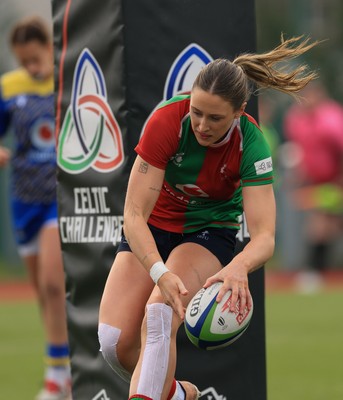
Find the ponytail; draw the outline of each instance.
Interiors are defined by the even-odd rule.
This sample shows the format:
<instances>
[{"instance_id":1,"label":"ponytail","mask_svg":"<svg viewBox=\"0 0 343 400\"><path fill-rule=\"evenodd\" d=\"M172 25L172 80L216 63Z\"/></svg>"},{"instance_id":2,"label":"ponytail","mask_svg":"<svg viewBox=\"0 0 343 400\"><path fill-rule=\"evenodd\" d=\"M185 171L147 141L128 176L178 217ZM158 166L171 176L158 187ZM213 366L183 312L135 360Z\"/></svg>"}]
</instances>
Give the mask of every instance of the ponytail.
<instances>
[{"instance_id":1,"label":"ponytail","mask_svg":"<svg viewBox=\"0 0 343 400\"><path fill-rule=\"evenodd\" d=\"M259 88L271 88L291 95L298 98L297 93L301 90L311 81L317 78L317 73L308 70L308 66L305 64L291 68L284 63L303 54L317 45L318 41L310 43L310 38L303 40L303 36L295 37L285 40L281 35L281 44L274 49L268 52L260 54L256 54L244 53L236 57L233 62L226 59L217 59L206 65L200 72L194 82L193 89L197 87L205 91L219 96L232 104L234 110L239 110L243 103L248 100L253 90L253 84Z\"/></svg>"},{"instance_id":2,"label":"ponytail","mask_svg":"<svg viewBox=\"0 0 343 400\"><path fill-rule=\"evenodd\" d=\"M254 82L258 88L271 88L291 95L295 95L307 85L311 81L317 78L317 73L308 70L308 66L303 64L291 69L284 65L278 68L277 64L291 60L303 54L318 44L318 42L311 43L309 38L302 41L303 36L295 37L285 40L281 35L281 44L274 49L268 52L260 54L242 54L234 59L233 64L241 67L250 80Z\"/></svg>"}]
</instances>

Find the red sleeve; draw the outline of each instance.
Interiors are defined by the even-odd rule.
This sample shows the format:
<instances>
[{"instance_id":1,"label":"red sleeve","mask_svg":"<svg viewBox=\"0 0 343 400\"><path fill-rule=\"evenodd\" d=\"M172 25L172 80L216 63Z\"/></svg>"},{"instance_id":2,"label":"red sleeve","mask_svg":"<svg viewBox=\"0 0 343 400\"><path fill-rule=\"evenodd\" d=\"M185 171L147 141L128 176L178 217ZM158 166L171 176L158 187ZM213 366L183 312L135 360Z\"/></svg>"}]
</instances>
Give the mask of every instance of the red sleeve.
<instances>
[{"instance_id":1,"label":"red sleeve","mask_svg":"<svg viewBox=\"0 0 343 400\"><path fill-rule=\"evenodd\" d=\"M181 131L181 125L183 117L183 113L179 103L174 103L168 104L154 111L145 125L141 138L135 150L145 161L154 166L161 169L165 169L168 162L175 153L178 147Z\"/></svg>"}]
</instances>

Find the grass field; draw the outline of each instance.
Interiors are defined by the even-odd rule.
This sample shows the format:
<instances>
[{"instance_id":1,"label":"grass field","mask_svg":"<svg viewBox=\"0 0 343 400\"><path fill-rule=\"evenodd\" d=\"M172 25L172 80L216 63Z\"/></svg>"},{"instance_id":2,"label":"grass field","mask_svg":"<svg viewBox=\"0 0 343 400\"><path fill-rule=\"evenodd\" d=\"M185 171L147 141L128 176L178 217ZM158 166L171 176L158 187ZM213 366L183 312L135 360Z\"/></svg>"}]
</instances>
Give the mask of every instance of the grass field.
<instances>
[{"instance_id":1,"label":"grass field","mask_svg":"<svg viewBox=\"0 0 343 400\"><path fill-rule=\"evenodd\" d=\"M288 293L278 293L268 294L266 298L267 342L267 371L269 400L343 400L343 394L343 291L333 291L307 295Z\"/></svg>"},{"instance_id":2,"label":"grass field","mask_svg":"<svg viewBox=\"0 0 343 400\"><path fill-rule=\"evenodd\" d=\"M33 400L42 385L43 372L44 343L38 310L35 302L31 300L26 302L0 302L0 309L0 399L17 400Z\"/></svg>"},{"instance_id":3,"label":"grass field","mask_svg":"<svg viewBox=\"0 0 343 400\"><path fill-rule=\"evenodd\" d=\"M343 400L343 316L342 308L343 300L343 291L335 290L327 292L304 295L291 292L279 292L268 293L266 299L267 349L268 400ZM17 400L32 400L39 389L42 381L43 338L36 304L32 300L27 302L0 302L0 353L1 357L0 376L0 399Z\"/></svg>"}]
</instances>

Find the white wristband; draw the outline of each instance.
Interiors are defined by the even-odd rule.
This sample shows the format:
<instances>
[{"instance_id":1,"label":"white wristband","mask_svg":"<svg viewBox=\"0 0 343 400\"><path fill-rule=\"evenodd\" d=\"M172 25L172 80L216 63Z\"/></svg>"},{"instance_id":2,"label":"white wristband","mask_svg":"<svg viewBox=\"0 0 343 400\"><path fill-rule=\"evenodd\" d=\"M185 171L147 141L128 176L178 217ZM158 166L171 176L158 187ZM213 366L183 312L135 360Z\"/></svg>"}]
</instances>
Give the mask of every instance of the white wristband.
<instances>
[{"instance_id":1,"label":"white wristband","mask_svg":"<svg viewBox=\"0 0 343 400\"><path fill-rule=\"evenodd\" d=\"M159 261L154 263L150 270L150 275L155 284L157 284L160 278L164 273L169 272L169 270L162 261Z\"/></svg>"}]
</instances>

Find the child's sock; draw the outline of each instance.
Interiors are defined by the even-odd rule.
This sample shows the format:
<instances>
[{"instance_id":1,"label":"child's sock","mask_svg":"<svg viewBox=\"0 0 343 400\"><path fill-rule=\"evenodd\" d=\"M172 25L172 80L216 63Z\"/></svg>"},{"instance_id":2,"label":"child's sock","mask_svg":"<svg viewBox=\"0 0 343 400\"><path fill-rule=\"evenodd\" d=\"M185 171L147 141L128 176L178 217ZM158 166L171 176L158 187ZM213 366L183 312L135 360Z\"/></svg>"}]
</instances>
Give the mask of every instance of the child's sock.
<instances>
[{"instance_id":1,"label":"child's sock","mask_svg":"<svg viewBox=\"0 0 343 400\"><path fill-rule=\"evenodd\" d=\"M46 357L45 361L46 365L45 380L45 385L47 389L51 388L51 392L53 387L62 387L69 386L71 381L70 365L69 356L69 349L67 344L61 345L54 345L48 344L46 352Z\"/></svg>"}]
</instances>

